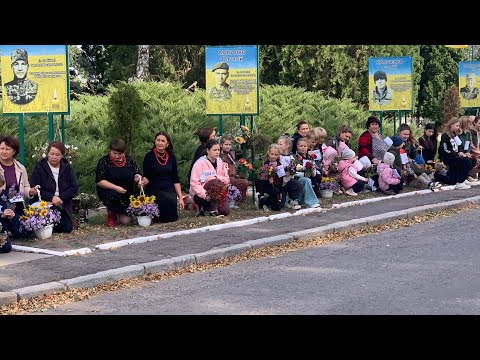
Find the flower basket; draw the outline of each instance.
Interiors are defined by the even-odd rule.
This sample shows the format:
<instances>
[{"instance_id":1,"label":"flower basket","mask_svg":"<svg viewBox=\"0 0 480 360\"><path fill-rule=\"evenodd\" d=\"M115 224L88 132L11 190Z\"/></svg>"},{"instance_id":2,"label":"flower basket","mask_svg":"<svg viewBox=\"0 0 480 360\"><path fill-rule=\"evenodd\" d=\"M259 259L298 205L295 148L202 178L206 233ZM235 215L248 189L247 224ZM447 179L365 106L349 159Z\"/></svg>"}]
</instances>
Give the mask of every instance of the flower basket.
<instances>
[{"instance_id":1,"label":"flower basket","mask_svg":"<svg viewBox=\"0 0 480 360\"><path fill-rule=\"evenodd\" d=\"M321 183L319 185L319 189L320 191L325 190L331 190L332 192L338 189L338 185L336 180L334 178L328 177L322 177Z\"/></svg>"},{"instance_id":2,"label":"flower basket","mask_svg":"<svg viewBox=\"0 0 480 360\"><path fill-rule=\"evenodd\" d=\"M52 224L41 228L33 230L34 234L38 239L43 240L48 238L52 236L53 230L53 224Z\"/></svg>"},{"instance_id":3,"label":"flower basket","mask_svg":"<svg viewBox=\"0 0 480 360\"><path fill-rule=\"evenodd\" d=\"M159 211L158 206L155 202L156 196L151 196L149 197L144 194L143 185L140 190L140 194L138 197L130 196L130 203L126 211L129 216L133 216L137 217L138 224L141 226L148 226L151 224L145 225L148 220L140 220L139 217L145 217L149 218L151 223L152 217L157 217L160 215Z\"/></svg>"},{"instance_id":4,"label":"flower basket","mask_svg":"<svg viewBox=\"0 0 480 360\"><path fill-rule=\"evenodd\" d=\"M146 227L150 226L152 221L152 217L150 216L137 216L137 221L139 226Z\"/></svg>"},{"instance_id":5,"label":"flower basket","mask_svg":"<svg viewBox=\"0 0 480 360\"><path fill-rule=\"evenodd\" d=\"M333 196L333 190L327 189L325 190L320 190L320 194L322 198L332 198Z\"/></svg>"},{"instance_id":6,"label":"flower basket","mask_svg":"<svg viewBox=\"0 0 480 360\"><path fill-rule=\"evenodd\" d=\"M61 213L57 210L53 209L46 201L40 201L37 205L33 204L28 206L24 211L24 215L20 216L20 228L28 231L32 231L39 230L51 225L52 230L53 229L53 225L60 222L61 217ZM47 233L51 230L47 230ZM51 236L51 234L47 237Z\"/></svg>"}]
</instances>

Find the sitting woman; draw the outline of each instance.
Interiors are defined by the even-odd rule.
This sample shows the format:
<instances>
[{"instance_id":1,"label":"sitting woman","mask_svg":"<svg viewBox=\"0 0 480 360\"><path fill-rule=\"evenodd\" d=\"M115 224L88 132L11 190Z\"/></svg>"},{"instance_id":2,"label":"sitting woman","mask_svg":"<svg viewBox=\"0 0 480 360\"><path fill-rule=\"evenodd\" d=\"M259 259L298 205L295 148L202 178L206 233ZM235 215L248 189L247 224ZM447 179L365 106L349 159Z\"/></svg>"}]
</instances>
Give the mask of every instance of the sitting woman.
<instances>
[{"instance_id":1,"label":"sitting woman","mask_svg":"<svg viewBox=\"0 0 480 360\"><path fill-rule=\"evenodd\" d=\"M198 159L193 166L190 179L190 194L199 208L199 216L204 216L204 211L208 211L210 216L227 216L230 212L230 207L227 200L223 204L219 204L207 195L206 187L208 188L215 180L219 180L225 184L229 185L230 181L227 165L220 159L220 146L217 140L211 139L206 142L206 154Z\"/></svg>"},{"instance_id":2,"label":"sitting woman","mask_svg":"<svg viewBox=\"0 0 480 360\"><path fill-rule=\"evenodd\" d=\"M130 203L129 196L133 195L134 189L133 184L136 182L145 185L146 181L142 179L137 162L130 157L125 155L126 144L123 139L116 138L111 141L109 154L101 158L97 164L96 173L97 194L107 208L107 226L111 227L115 226L117 217L122 224L127 224L131 222L131 217L127 215L126 210Z\"/></svg>"},{"instance_id":3,"label":"sitting woman","mask_svg":"<svg viewBox=\"0 0 480 360\"><path fill-rule=\"evenodd\" d=\"M52 141L47 148L47 157L40 160L34 168L31 177L31 186L40 186L40 193L41 199L52 203L55 209L61 212L61 218L60 223L54 225L53 231L67 233L71 232L73 228L73 218L72 199L76 196L79 187L75 173L73 169L67 160L63 158L66 151L65 145L60 141ZM39 200L34 198L33 201Z\"/></svg>"},{"instance_id":4,"label":"sitting woman","mask_svg":"<svg viewBox=\"0 0 480 360\"><path fill-rule=\"evenodd\" d=\"M146 194L149 196L154 195L160 212L159 221L163 223L172 222L178 220L177 203L177 197L180 209L184 209L184 204L178 172L176 156L173 153L173 146L169 134L165 131L161 131L156 134L153 148L145 155L143 164L144 176L144 183L147 183Z\"/></svg>"},{"instance_id":5,"label":"sitting woman","mask_svg":"<svg viewBox=\"0 0 480 360\"><path fill-rule=\"evenodd\" d=\"M0 136L0 173L4 178L4 183L0 188L1 191L6 190L7 196L15 191L19 196L16 202L8 202L16 206L12 207L12 213L8 212L8 215L2 214L12 221L10 228L12 238L25 238L30 236L33 232L22 229L21 231L20 217L23 213L24 208L23 201L23 196L30 198L37 194L37 190L30 187L27 172L24 166L19 162L14 159L20 149L20 145L19 140L11 136Z\"/></svg>"}]
</instances>

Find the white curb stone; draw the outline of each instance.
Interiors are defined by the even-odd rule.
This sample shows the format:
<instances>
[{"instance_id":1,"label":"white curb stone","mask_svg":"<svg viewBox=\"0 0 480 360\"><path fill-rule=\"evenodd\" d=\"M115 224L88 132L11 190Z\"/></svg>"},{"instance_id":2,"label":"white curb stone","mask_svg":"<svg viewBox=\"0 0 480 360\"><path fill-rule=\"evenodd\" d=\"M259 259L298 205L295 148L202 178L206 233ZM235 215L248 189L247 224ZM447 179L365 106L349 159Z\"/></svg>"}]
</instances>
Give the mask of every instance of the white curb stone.
<instances>
[{"instance_id":1,"label":"white curb stone","mask_svg":"<svg viewBox=\"0 0 480 360\"><path fill-rule=\"evenodd\" d=\"M252 250L252 245L243 243L241 244L233 245L229 247L220 249L210 250L205 252L199 253L194 255L196 259L197 264L199 264L207 262L211 262L222 258L229 257L241 254L247 251Z\"/></svg>"},{"instance_id":2,"label":"white curb stone","mask_svg":"<svg viewBox=\"0 0 480 360\"><path fill-rule=\"evenodd\" d=\"M111 282L122 279L136 277L143 275L145 272L145 268L140 265L134 265L100 272L93 274L77 277L72 279L68 279L59 281L70 289L74 288L93 287Z\"/></svg>"}]
</instances>

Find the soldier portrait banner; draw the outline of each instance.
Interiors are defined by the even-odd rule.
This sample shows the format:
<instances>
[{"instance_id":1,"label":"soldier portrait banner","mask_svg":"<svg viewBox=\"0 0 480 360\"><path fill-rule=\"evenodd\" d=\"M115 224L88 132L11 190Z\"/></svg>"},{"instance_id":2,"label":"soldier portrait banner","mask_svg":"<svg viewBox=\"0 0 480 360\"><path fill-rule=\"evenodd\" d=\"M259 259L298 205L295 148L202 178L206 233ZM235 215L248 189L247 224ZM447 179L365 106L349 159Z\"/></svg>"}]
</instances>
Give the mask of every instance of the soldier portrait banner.
<instances>
[{"instance_id":1,"label":"soldier portrait banner","mask_svg":"<svg viewBox=\"0 0 480 360\"><path fill-rule=\"evenodd\" d=\"M206 56L206 113L212 115L227 114L238 115L243 114L258 115L259 111L259 107L258 100L259 96L258 87L259 83L258 78L258 46L214 46L206 48L205 52Z\"/></svg>"},{"instance_id":2,"label":"soldier portrait banner","mask_svg":"<svg viewBox=\"0 0 480 360\"><path fill-rule=\"evenodd\" d=\"M479 85L480 81L480 62L476 61L468 61L464 62L459 62L459 82L458 84L461 107L465 108L476 107L480 107Z\"/></svg>"},{"instance_id":3,"label":"soldier portrait banner","mask_svg":"<svg viewBox=\"0 0 480 360\"><path fill-rule=\"evenodd\" d=\"M59 113L68 114L70 106L68 68L68 47L64 45L0 45L2 80L3 106L3 113L8 114L33 113Z\"/></svg>"},{"instance_id":4,"label":"soldier portrait banner","mask_svg":"<svg viewBox=\"0 0 480 360\"><path fill-rule=\"evenodd\" d=\"M411 57L389 57L381 58L371 57L368 62L369 76L369 111L375 111L398 110L412 110L413 106L413 69Z\"/></svg>"}]
</instances>

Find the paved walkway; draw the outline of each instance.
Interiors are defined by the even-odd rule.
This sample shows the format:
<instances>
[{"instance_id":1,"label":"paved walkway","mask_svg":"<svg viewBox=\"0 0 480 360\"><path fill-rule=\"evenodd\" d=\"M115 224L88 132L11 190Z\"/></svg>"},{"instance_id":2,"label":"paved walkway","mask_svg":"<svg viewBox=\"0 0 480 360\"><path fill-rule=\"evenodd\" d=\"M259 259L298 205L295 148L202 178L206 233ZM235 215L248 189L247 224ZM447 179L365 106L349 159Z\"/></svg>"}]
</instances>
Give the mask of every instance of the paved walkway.
<instances>
[{"instance_id":1,"label":"paved walkway","mask_svg":"<svg viewBox=\"0 0 480 360\"><path fill-rule=\"evenodd\" d=\"M295 239L314 236L322 226L330 231L350 228L359 224L388 222L395 218L411 216L416 213L440 210L446 207L459 207L471 201L480 202L480 185L467 190L455 190L409 196L399 198L389 197L382 201L368 203L363 205L341 208L299 216L295 216L238 227L194 234L187 234L106 250L96 250L91 253L79 256L49 256L29 254L31 261L25 262L8 261L9 256L19 257L18 253L0 254L0 305L13 302L20 298L26 298L71 287L88 287L126 277L139 276L147 272L159 272L190 264L214 260L219 257L233 255L259 246L284 242ZM314 228L313 232L303 231Z\"/></svg>"}]
</instances>

